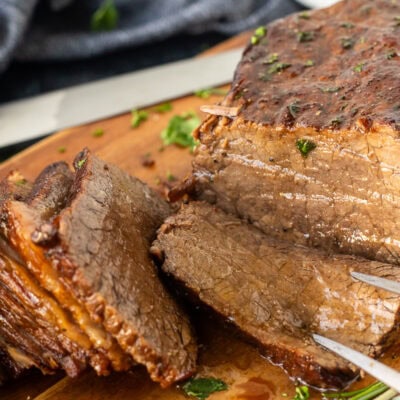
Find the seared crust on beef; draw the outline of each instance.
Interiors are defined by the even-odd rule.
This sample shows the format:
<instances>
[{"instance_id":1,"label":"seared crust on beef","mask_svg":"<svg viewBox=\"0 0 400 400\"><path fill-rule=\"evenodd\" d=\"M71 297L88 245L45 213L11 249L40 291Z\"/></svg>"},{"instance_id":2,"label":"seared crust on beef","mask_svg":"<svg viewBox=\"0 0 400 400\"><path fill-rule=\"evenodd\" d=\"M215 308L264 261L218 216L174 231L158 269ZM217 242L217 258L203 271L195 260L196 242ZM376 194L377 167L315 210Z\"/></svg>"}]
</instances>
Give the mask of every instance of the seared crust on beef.
<instances>
[{"instance_id":1,"label":"seared crust on beef","mask_svg":"<svg viewBox=\"0 0 400 400\"><path fill-rule=\"evenodd\" d=\"M240 107L239 118L265 125L291 129L301 128L339 130L355 129L363 132L383 128L396 131L400 130L400 26L396 16L400 16L400 3L387 0L345 0L332 7L311 12L304 18L304 14L296 14L269 24L266 35L257 44L248 46L237 69L231 91L223 105Z\"/></svg>"},{"instance_id":2,"label":"seared crust on beef","mask_svg":"<svg viewBox=\"0 0 400 400\"><path fill-rule=\"evenodd\" d=\"M194 172L198 197L215 203L222 208L254 223L269 235L304 245L323 248L329 251L356 255L400 265L400 157L399 126L400 112L400 26L396 16L400 15L400 6L397 2L383 1L346 0L327 9L310 12L308 19L299 14L275 22L268 26L266 35L257 44L249 45L237 69L231 91L223 103L226 107L239 107L238 116L230 118L210 115L195 134L201 143L196 152ZM306 140L312 142L312 150L303 155L297 147Z\"/></svg>"}]
</instances>

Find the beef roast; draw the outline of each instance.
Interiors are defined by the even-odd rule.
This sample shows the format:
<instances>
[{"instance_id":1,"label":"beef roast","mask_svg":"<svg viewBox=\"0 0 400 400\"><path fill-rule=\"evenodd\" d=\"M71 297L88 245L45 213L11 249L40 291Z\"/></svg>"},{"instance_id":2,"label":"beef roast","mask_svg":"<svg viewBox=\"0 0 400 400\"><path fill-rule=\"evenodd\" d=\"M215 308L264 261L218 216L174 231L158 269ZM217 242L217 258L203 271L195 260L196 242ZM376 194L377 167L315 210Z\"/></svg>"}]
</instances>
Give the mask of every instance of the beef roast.
<instances>
[{"instance_id":1,"label":"beef roast","mask_svg":"<svg viewBox=\"0 0 400 400\"><path fill-rule=\"evenodd\" d=\"M71 376L76 376L89 362L99 375L109 374L111 368L118 370L126 370L131 364L128 358L102 326L92 321L84 307L77 302L59 281L53 269L42 248L33 243L31 236L38 240L54 238L54 230L48 220L43 218L53 216L63 208L66 204L73 181L73 174L65 163L56 163L46 168L37 179L30 192L23 201L12 200L15 196L3 202L2 211L3 231L6 241L2 241L2 250L12 258L16 260L13 270L16 279L22 280L21 288L26 284L29 289L29 294L38 296L40 304L25 304L34 308L61 332L64 332L68 339L75 343L75 354L67 343L68 350L78 362L65 364L70 367L65 371ZM35 232L40 228L40 236ZM63 309L69 309L66 313ZM10 287L12 282L7 283ZM29 271L24 274L25 269Z\"/></svg>"},{"instance_id":2,"label":"beef roast","mask_svg":"<svg viewBox=\"0 0 400 400\"><path fill-rule=\"evenodd\" d=\"M253 222L265 232L281 239L398 264L400 260L400 210L398 206L400 182L400 26L395 16L400 15L400 3L381 0L344 0L330 8L289 16L256 31L236 71L230 92L221 105L210 111L217 115L210 115L195 134L200 142L195 159L194 172L198 182L199 197L215 202L221 207Z\"/></svg>"},{"instance_id":3,"label":"beef roast","mask_svg":"<svg viewBox=\"0 0 400 400\"><path fill-rule=\"evenodd\" d=\"M112 165L107 164L85 150L74 160L77 171L70 205L61 212L55 222L58 239L57 245L49 249L49 255L62 281L86 307L93 320L103 323L107 331L116 337L122 348L138 362L146 366L152 378L165 386L191 375L194 371L196 358L196 345L187 319L158 279L156 270L148 255L148 248L157 228L170 212L169 206L142 183Z\"/></svg>"},{"instance_id":4,"label":"beef roast","mask_svg":"<svg viewBox=\"0 0 400 400\"><path fill-rule=\"evenodd\" d=\"M76 173L72 173L63 162L47 167L32 186L24 181L30 188L17 197L10 189L20 187L9 182L3 182L1 224L3 237L1 241L0 286L3 291L0 319L6 309L14 311L4 316L5 323L0 330L5 342L3 348L10 358L16 360L8 349L15 348L23 354L31 365L39 366L45 373L61 367L72 377L89 364L100 374L107 374L111 370L125 370L131 367L133 360L146 365L153 378L165 386L194 373L196 357L196 346L188 320L162 285L148 254L148 248L157 228L170 211L168 204L143 184L115 167L105 163L85 150L75 161ZM12 330L17 330L22 338L13 340Z\"/></svg>"},{"instance_id":5,"label":"beef roast","mask_svg":"<svg viewBox=\"0 0 400 400\"><path fill-rule=\"evenodd\" d=\"M260 345L268 358L285 369L289 375L309 384L321 388L342 388L356 376L356 371L344 360L324 350L313 342L310 333L318 333L340 341L370 356L377 356L397 338L400 313L400 297L353 280L349 272L355 270L400 280L400 269L387 264L344 255L328 255L316 249L311 249L270 238L254 227L206 203L194 202L181 208L178 214L168 218L160 230L151 251L163 259L162 269L172 276L205 303L239 328Z\"/></svg>"}]
</instances>

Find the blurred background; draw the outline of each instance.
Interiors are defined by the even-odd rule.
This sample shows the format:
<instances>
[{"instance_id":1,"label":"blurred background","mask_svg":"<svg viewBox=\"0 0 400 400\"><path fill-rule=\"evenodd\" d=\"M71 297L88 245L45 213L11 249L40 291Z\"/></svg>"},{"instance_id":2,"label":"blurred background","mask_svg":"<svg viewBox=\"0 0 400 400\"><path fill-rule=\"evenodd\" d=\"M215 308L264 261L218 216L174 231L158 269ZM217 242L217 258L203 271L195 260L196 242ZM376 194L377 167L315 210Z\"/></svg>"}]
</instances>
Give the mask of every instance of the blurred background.
<instances>
[{"instance_id":1,"label":"blurred background","mask_svg":"<svg viewBox=\"0 0 400 400\"><path fill-rule=\"evenodd\" d=\"M292 0L80 0L0 0L0 104L36 95L50 91L190 57L195 55L239 33L305 8L305 6ZM13 147L7 150L6 156L20 150L21 146ZM304 5L314 0L305 0Z\"/></svg>"},{"instance_id":2,"label":"blurred background","mask_svg":"<svg viewBox=\"0 0 400 400\"><path fill-rule=\"evenodd\" d=\"M0 103L68 86L106 77L192 56L238 33L303 8L292 0L93 0L0 0Z\"/></svg>"}]
</instances>

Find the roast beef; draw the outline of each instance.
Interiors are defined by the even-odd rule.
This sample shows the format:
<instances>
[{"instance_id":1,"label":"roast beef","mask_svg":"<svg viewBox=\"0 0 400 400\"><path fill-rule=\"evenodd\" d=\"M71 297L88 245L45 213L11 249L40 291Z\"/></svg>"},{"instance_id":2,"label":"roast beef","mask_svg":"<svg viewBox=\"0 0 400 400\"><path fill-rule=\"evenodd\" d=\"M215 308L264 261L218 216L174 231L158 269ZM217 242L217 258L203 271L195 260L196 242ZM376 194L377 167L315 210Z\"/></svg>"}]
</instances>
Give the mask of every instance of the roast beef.
<instances>
[{"instance_id":1,"label":"roast beef","mask_svg":"<svg viewBox=\"0 0 400 400\"><path fill-rule=\"evenodd\" d=\"M161 284L147 251L158 227L170 211L168 204L142 183L113 166L105 163L85 150L76 158L74 175L63 162L51 165L40 175L31 189L18 196L12 195L10 182L3 182L3 195L1 225L3 238L1 242L2 258L0 282L4 287L4 302L0 308L2 312L12 307L13 312L4 316L6 324L0 328L0 334L5 337L5 351L11 359L10 346L23 352L32 365L40 367L45 373L61 367L73 377L89 364L100 374L107 374L112 370L128 370L134 361L145 364L153 379L166 386L193 373L196 359L196 344L187 318ZM6 326L19 332L24 342L13 339Z\"/></svg>"},{"instance_id":2,"label":"roast beef","mask_svg":"<svg viewBox=\"0 0 400 400\"><path fill-rule=\"evenodd\" d=\"M206 203L193 202L182 207L178 214L168 218L159 231L157 240L153 243L152 252L163 260L162 269L201 301L238 327L262 348L266 356L273 362L281 366L294 378L320 388L343 388L357 375L357 371L342 359L324 350L313 342L310 333L318 333L344 343L366 354L376 357L395 340L399 333L400 297L353 280L349 272L355 270L400 280L400 269L391 265L345 255L329 255L316 249L311 249L270 238L253 226Z\"/></svg>"},{"instance_id":3,"label":"roast beef","mask_svg":"<svg viewBox=\"0 0 400 400\"><path fill-rule=\"evenodd\" d=\"M196 359L196 346L188 320L158 279L156 270L148 254L148 249L157 229L170 211L169 205L141 182L131 177L116 167L105 163L85 150L75 160L76 174L70 205L61 212L55 222L58 244L47 250L63 284L85 305L93 320L102 324L118 341L122 348L138 362L146 366L152 378L165 386L191 375L194 371Z\"/></svg>"},{"instance_id":4,"label":"roast beef","mask_svg":"<svg viewBox=\"0 0 400 400\"><path fill-rule=\"evenodd\" d=\"M237 68L231 90L220 106L209 108L210 115L195 133L200 142L195 159L194 169L199 197L216 203L224 209L251 221L268 234L289 241L398 264L400 260L400 211L399 207L400 169L400 25L397 17L400 13L400 3L381 0L344 0L330 8L289 16L256 31Z\"/></svg>"}]
</instances>

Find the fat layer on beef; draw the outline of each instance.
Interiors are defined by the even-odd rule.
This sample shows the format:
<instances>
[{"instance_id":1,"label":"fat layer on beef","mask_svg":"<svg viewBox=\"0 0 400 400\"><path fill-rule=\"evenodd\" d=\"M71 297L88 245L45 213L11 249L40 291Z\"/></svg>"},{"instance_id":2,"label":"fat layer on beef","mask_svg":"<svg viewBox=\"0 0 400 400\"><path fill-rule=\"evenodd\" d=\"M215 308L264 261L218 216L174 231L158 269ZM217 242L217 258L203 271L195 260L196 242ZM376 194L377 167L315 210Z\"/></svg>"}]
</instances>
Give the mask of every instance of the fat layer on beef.
<instances>
[{"instance_id":1,"label":"fat layer on beef","mask_svg":"<svg viewBox=\"0 0 400 400\"><path fill-rule=\"evenodd\" d=\"M370 356L377 356L397 338L398 332L400 297L353 280L349 273L354 270L400 280L400 270L392 265L344 255L328 255L316 249L311 249L270 238L254 227L206 203L194 202L181 208L178 214L169 217L160 229L152 248L153 253L163 260L162 269L185 287L201 301L234 324L261 347L268 358L286 370L291 376L318 388L343 388L357 375L357 371L342 359L324 350L313 342L310 333L318 333L339 341Z\"/></svg>"},{"instance_id":2,"label":"fat layer on beef","mask_svg":"<svg viewBox=\"0 0 400 400\"><path fill-rule=\"evenodd\" d=\"M4 264L0 274L0 285L4 284L6 296L1 308L13 307L12 317L4 317L11 329L19 329L27 344L23 349L4 328L5 352L13 359L10 349L17 348L34 365L46 372L62 367L72 376L89 364L100 374L106 374L111 370L127 370L134 361L145 365L153 379L165 386L194 373L196 358L196 347L189 321L160 282L153 264L148 254L148 249L158 227L170 212L168 204L142 183L113 166L105 163L86 150L79 154L75 162L76 173L72 174L64 163L49 166L38 178L33 186L21 196L5 195L14 184L3 182L1 224L3 239L0 246L3 254ZM23 286L27 293L20 291Z\"/></svg>"},{"instance_id":3,"label":"fat layer on beef","mask_svg":"<svg viewBox=\"0 0 400 400\"><path fill-rule=\"evenodd\" d=\"M215 202L224 209L251 221L271 236L299 243L392 263L400 264L400 211L399 207L400 169L400 44L399 25L393 17L400 14L400 3L387 1L345 0L327 9L310 12L307 18L296 14L267 25L265 34L247 47L237 68L231 90L222 105L235 111L230 118L212 115L202 124L196 134L200 142L195 159L194 169L199 197Z\"/></svg>"}]
</instances>

